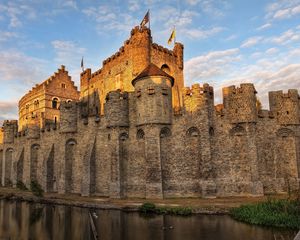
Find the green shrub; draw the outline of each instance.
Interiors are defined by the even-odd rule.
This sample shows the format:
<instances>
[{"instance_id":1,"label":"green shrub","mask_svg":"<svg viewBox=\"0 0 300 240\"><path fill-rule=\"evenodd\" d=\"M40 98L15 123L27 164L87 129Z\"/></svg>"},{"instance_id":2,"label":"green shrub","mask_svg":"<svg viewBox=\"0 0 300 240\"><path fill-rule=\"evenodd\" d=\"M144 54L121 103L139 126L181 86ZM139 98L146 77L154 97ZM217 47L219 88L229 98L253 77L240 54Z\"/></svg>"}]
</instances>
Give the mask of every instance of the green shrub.
<instances>
[{"instance_id":1,"label":"green shrub","mask_svg":"<svg viewBox=\"0 0 300 240\"><path fill-rule=\"evenodd\" d=\"M192 208L188 207L158 207L154 205L156 204L150 203L144 203L139 209L139 211L145 214L152 213L165 215L166 214L183 216L187 216L192 214Z\"/></svg>"},{"instance_id":2,"label":"green shrub","mask_svg":"<svg viewBox=\"0 0 300 240\"><path fill-rule=\"evenodd\" d=\"M43 192L44 192L41 186L37 181L33 180L32 180L30 184L30 188L32 192L35 196L41 197L43 196Z\"/></svg>"},{"instance_id":3,"label":"green shrub","mask_svg":"<svg viewBox=\"0 0 300 240\"><path fill-rule=\"evenodd\" d=\"M25 184L21 181L17 181L16 186L17 188L24 191L28 190L28 189Z\"/></svg>"},{"instance_id":4,"label":"green shrub","mask_svg":"<svg viewBox=\"0 0 300 240\"><path fill-rule=\"evenodd\" d=\"M156 208L155 204L151 203L144 203L143 205L139 207L139 211L143 213L154 213L156 212Z\"/></svg>"},{"instance_id":5,"label":"green shrub","mask_svg":"<svg viewBox=\"0 0 300 240\"><path fill-rule=\"evenodd\" d=\"M280 227L295 228L300 229L300 205L299 201L295 200L269 200L265 202L249 205L243 205L237 208L232 209L230 212L231 215L234 219L252 224L268 226Z\"/></svg>"}]
</instances>

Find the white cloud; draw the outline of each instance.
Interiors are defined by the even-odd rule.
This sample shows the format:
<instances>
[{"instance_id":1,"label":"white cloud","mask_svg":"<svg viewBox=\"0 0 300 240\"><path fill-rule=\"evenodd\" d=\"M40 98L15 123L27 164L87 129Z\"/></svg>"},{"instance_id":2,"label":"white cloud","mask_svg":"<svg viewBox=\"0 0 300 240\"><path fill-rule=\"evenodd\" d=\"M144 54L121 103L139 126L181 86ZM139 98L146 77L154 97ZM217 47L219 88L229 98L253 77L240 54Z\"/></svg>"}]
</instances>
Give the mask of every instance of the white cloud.
<instances>
[{"instance_id":1,"label":"white cloud","mask_svg":"<svg viewBox=\"0 0 300 240\"><path fill-rule=\"evenodd\" d=\"M286 31L279 36L275 36L268 39L269 42L281 45L285 45L292 42L299 41L300 39L300 32L298 31L292 30L294 29L290 29Z\"/></svg>"},{"instance_id":2,"label":"white cloud","mask_svg":"<svg viewBox=\"0 0 300 240\"><path fill-rule=\"evenodd\" d=\"M120 8L109 5L104 5L104 4L97 7L89 7L82 10L83 13L88 17L93 19L97 24L97 28L98 32L103 33L104 30L116 30L119 32L126 32L130 31L131 28L139 23L140 22L131 15L125 12L122 12Z\"/></svg>"},{"instance_id":3,"label":"white cloud","mask_svg":"<svg viewBox=\"0 0 300 240\"><path fill-rule=\"evenodd\" d=\"M185 63L185 77L189 83L189 84L203 79L207 79L225 74L229 65L240 60L239 49L235 48L234 49L230 49L222 51L213 51L203 55L193 58L189 60Z\"/></svg>"},{"instance_id":4,"label":"white cloud","mask_svg":"<svg viewBox=\"0 0 300 240\"><path fill-rule=\"evenodd\" d=\"M3 122L3 120L11 120L18 119L18 113L17 115L18 109L18 103L13 101L14 102L6 102L0 101L0 127L2 126Z\"/></svg>"},{"instance_id":5,"label":"white cloud","mask_svg":"<svg viewBox=\"0 0 300 240\"><path fill-rule=\"evenodd\" d=\"M1 81L5 81L18 80L23 84L32 85L37 82L41 81L40 76L43 75L44 66L47 65L47 62L43 60L26 55L20 51L14 50L2 50L0 53L0 69Z\"/></svg>"},{"instance_id":6,"label":"white cloud","mask_svg":"<svg viewBox=\"0 0 300 240\"><path fill-rule=\"evenodd\" d=\"M277 1L272 3L272 4L267 5L266 10L267 13L266 16L267 19L279 20L291 18L299 14L300 12L300 1L298 0L277 0Z\"/></svg>"},{"instance_id":7,"label":"white cloud","mask_svg":"<svg viewBox=\"0 0 300 240\"><path fill-rule=\"evenodd\" d=\"M273 25L271 23L267 23L257 28L256 30L260 30L259 31L267 29L271 27Z\"/></svg>"},{"instance_id":8,"label":"white cloud","mask_svg":"<svg viewBox=\"0 0 300 240\"><path fill-rule=\"evenodd\" d=\"M237 35L235 34L233 34L224 39L225 41L229 41L233 40L237 38Z\"/></svg>"},{"instance_id":9,"label":"white cloud","mask_svg":"<svg viewBox=\"0 0 300 240\"><path fill-rule=\"evenodd\" d=\"M244 41L241 46L242 48L246 48L251 47L259 43L262 39L262 37L260 36L254 36L256 37L252 37Z\"/></svg>"},{"instance_id":10,"label":"white cloud","mask_svg":"<svg viewBox=\"0 0 300 240\"><path fill-rule=\"evenodd\" d=\"M187 29L182 29L182 33L186 36L192 39L204 39L212 36L222 31L224 29L221 27L214 27L212 28L207 30L197 29L191 29L185 28Z\"/></svg>"},{"instance_id":11,"label":"white cloud","mask_svg":"<svg viewBox=\"0 0 300 240\"><path fill-rule=\"evenodd\" d=\"M64 7L68 7L72 8L76 10L78 9L77 4L77 2L73 0L66 0L68 1L64 1L62 5Z\"/></svg>"},{"instance_id":12,"label":"white cloud","mask_svg":"<svg viewBox=\"0 0 300 240\"><path fill-rule=\"evenodd\" d=\"M1 31L0 32L0 42L5 42L14 38L17 38L18 36L19 35L15 32Z\"/></svg>"},{"instance_id":13,"label":"white cloud","mask_svg":"<svg viewBox=\"0 0 300 240\"><path fill-rule=\"evenodd\" d=\"M36 17L36 13L34 9L30 6L23 3L7 2L9 3L3 4L0 3L0 14L7 17L9 21L9 26L14 28L22 26L23 24L24 19L35 19Z\"/></svg>"},{"instance_id":14,"label":"white cloud","mask_svg":"<svg viewBox=\"0 0 300 240\"><path fill-rule=\"evenodd\" d=\"M271 55L277 53L279 50L276 48L270 48L266 50L266 54L270 54Z\"/></svg>"}]
</instances>

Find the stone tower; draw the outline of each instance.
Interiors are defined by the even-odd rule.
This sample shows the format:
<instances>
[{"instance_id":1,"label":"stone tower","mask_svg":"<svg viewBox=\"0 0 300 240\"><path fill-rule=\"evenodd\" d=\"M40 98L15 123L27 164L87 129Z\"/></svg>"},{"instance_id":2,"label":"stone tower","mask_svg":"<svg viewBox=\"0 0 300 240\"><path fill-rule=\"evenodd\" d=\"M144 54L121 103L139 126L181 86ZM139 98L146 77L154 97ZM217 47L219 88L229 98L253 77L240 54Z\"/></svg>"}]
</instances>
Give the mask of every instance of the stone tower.
<instances>
[{"instance_id":1,"label":"stone tower","mask_svg":"<svg viewBox=\"0 0 300 240\"><path fill-rule=\"evenodd\" d=\"M298 91L295 89L289 89L287 93L283 93L283 91L273 91L269 92L269 98L270 110L273 114L279 124L293 125L298 124L300 123L299 120L300 111L299 96Z\"/></svg>"},{"instance_id":2,"label":"stone tower","mask_svg":"<svg viewBox=\"0 0 300 240\"><path fill-rule=\"evenodd\" d=\"M137 114L136 125L139 131L143 130L145 134L145 149L146 171L146 198L162 198L163 196L162 174L161 143L162 135L167 135L170 131L169 126L172 120L172 87L174 83L174 79L169 75L153 64L149 64L149 66L142 71L132 82L135 89L136 101L136 112Z\"/></svg>"}]
</instances>

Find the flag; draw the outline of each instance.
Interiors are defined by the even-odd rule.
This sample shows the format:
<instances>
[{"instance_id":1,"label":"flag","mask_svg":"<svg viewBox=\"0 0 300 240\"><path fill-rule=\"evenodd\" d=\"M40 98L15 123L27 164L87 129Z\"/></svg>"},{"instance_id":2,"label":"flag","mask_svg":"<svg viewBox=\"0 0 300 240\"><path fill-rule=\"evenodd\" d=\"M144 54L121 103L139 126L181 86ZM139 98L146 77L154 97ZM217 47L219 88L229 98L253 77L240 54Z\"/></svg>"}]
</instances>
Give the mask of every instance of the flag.
<instances>
[{"instance_id":1,"label":"flag","mask_svg":"<svg viewBox=\"0 0 300 240\"><path fill-rule=\"evenodd\" d=\"M84 70L83 57L82 58L81 62L81 66L83 72Z\"/></svg>"},{"instance_id":2,"label":"flag","mask_svg":"<svg viewBox=\"0 0 300 240\"><path fill-rule=\"evenodd\" d=\"M168 44L171 44L173 40L174 38L175 40L176 34L175 30L174 28L168 40Z\"/></svg>"},{"instance_id":3,"label":"flag","mask_svg":"<svg viewBox=\"0 0 300 240\"><path fill-rule=\"evenodd\" d=\"M142 27L146 25L149 21L149 10L148 10L143 19L141 23L140 22L140 27Z\"/></svg>"}]
</instances>

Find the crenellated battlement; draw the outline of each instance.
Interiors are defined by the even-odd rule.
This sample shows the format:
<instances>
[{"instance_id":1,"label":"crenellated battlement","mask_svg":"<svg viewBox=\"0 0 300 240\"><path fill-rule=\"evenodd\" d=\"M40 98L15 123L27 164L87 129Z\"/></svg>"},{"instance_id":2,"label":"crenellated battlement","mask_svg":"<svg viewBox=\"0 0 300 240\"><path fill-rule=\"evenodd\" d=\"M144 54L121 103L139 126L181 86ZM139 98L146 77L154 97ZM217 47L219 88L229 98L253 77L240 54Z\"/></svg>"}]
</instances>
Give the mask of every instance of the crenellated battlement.
<instances>
[{"instance_id":1,"label":"crenellated battlement","mask_svg":"<svg viewBox=\"0 0 300 240\"><path fill-rule=\"evenodd\" d=\"M214 98L214 92L213 87L206 83L204 83L202 87L198 84L193 84L190 89L190 87L185 87L183 90L183 95L184 107L186 112L195 112L202 109L206 106L213 104Z\"/></svg>"},{"instance_id":2,"label":"crenellated battlement","mask_svg":"<svg viewBox=\"0 0 300 240\"><path fill-rule=\"evenodd\" d=\"M129 114L128 97L128 93L126 92L122 92L119 90L115 90L117 91L112 91L107 94L106 98L106 102L104 106L105 117L107 121L107 125L108 127L112 127L123 126L121 127L129 126Z\"/></svg>"},{"instance_id":3,"label":"crenellated battlement","mask_svg":"<svg viewBox=\"0 0 300 240\"><path fill-rule=\"evenodd\" d=\"M292 124L292 125L300 123L299 119L300 117L300 98L297 90L295 89L289 89L288 92L284 93L283 91L273 91L269 92L269 100L270 110L273 114L274 116L277 120L279 124Z\"/></svg>"},{"instance_id":4,"label":"crenellated battlement","mask_svg":"<svg viewBox=\"0 0 300 240\"><path fill-rule=\"evenodd\" d=\"M18 130L18 121L16 120L5 120L3 123L3 142L9 144L10 144L14 142L14 136L15 134Z\"/></svg>"},{"instance_id":5,"label":"crenellated battlement","mask_svg":"<svg viewBox=\"0 0 300 240\"><path fill-rule=\"evenodd\" d=\"M256 122L257 118L257 110L256 101L257 103L256 93L257 93L253 84L251 83L241 83L240 87L232 86L222 88L223 95L223 99L224 111L227 119L233 123L252 122Z\"/></svg>"}]
</instances>

